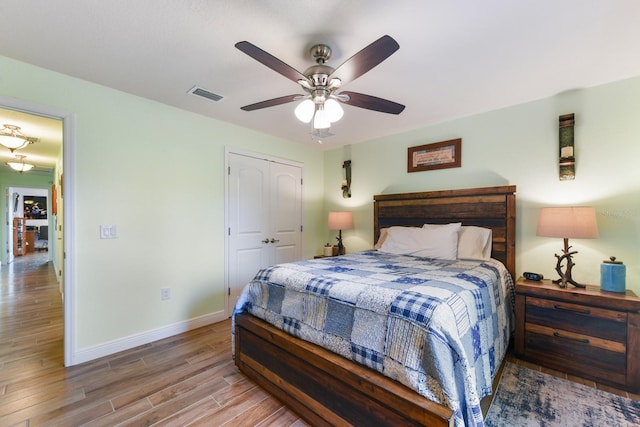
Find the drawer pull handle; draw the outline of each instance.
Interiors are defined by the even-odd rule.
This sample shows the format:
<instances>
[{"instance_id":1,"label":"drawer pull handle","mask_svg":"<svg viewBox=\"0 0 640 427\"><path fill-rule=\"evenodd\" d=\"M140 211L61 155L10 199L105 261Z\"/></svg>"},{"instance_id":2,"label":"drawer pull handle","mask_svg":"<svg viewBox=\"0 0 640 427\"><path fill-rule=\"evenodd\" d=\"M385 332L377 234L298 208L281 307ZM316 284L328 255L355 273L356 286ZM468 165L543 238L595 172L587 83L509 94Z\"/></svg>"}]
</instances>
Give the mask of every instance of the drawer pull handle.
<instances>
[{"instance_id":1,"label":"drawer pull handle","mask_svg":"<svg viewBox=\"0 0 640 427\"><path fill-rule=\"evenodd\" d=\"M558 304L554 304L554 309L564 311L568 311L576 313L589 315L591 310L587 309L582 309L566 307Z\"/></svg>"},{"instance_id":2,"label":"drawer pull handle","mask_svg":"<svg viewBox=\"0 0 640 427\"><path fill-rule=\"evenodd\" d=\"M575 341L585 344L589 344L589 340L588 339L584 339L569 337L564 336L557 332L552 333L555 337L572 340Z\"/></svg>"}]
</instances>

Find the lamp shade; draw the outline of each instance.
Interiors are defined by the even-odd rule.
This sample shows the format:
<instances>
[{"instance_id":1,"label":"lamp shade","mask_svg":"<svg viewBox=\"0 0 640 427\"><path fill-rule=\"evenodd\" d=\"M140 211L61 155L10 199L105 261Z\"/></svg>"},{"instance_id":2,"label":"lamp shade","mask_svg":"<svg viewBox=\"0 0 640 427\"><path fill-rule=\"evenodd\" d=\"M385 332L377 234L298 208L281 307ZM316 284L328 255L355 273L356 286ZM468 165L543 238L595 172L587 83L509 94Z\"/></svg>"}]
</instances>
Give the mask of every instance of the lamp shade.
<instances>
[{"instance_id":1,"label":"lamp shade","mask_svg":"<svg viewBox=\"0 0 640 427\"><path fill-rule=\"evenodd\" d=\"M333 123L341 119L344 113L344 111L340 105L336 100L332 99L327 99L329 100L325 101L324 108L328 118L329 122Z\"/></svg>"},{"instance_id":2,"label":"lamp shade","mask_svg":"<svg viewBox=\"0 0 640 427\"><path fill-rule=\"evenodd\" d=\"M564 238L578 238L582 239L593 238L597 238L598 236L595 208L591 207L547 207L540 210L537 228L537 236Z\"/></svg>"},{"instance_id":3,"label":"lamp shade","mask_svg":"<svg viewBox=\"0 0 640 427\"><path fill-rule=\"evenodd\" d=\"M342 211L344 212L329 212L328 219L329 230L342 230L349 229L353 228L353 219L352 212Z\"/></svg>"},{"instance_id":4,"label":"lamp shade","mask_svg":"<svg viewBox=\"0 0 640 427\"><path fill-rule=\"evenodd\" d=\"M309 123L312 119L315 111L315 105L313 101L309 99L306 99L299 104L295 109L294 112L297 118L301 121L305 123Z\"/></svg>"}]
</instances>

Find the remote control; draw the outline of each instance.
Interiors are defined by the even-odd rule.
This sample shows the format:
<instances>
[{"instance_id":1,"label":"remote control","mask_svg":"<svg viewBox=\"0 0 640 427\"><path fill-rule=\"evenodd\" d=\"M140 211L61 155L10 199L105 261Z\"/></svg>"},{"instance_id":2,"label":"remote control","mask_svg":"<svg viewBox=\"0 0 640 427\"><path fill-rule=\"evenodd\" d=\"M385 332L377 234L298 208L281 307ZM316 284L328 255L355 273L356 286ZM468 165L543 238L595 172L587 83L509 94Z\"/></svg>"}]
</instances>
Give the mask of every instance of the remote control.
<instances>
[{"instance_id":1,"label":"remote control","mask_svg":"<svg viewBox=\"0 0 640 427\"><path fill-rule=\"evenodd\" d=\"M541 274L530 272L524 272L523 275L526 279L536 281L540 281L543 279L543 275Z\"/></svg>"}]
</instances>

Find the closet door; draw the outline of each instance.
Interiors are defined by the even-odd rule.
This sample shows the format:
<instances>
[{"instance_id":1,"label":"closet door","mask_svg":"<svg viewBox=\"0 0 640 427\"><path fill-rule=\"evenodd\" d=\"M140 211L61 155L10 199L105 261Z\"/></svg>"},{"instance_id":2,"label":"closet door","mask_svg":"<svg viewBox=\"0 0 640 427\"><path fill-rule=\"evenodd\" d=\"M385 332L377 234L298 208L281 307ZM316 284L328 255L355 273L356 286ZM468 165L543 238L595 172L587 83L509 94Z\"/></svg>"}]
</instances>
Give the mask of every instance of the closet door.
<instances>
[{"instance_id":1,"label":"closet door","mask_svg":"<svg viewBox=\"0 0 640 427\"><path fill-rule=\"evenodd\" d=\"M296 166L234 153L230 153L228 163L229 169L227 201L228 224L227 284L228 290L227 313L230 315L243 288L255 275L261 269L277 263L301 260L301 225L301 168Z\"/></svg>"},{"instance_id":2,"label":"closet door","mask_svg":"<svg viewBox=\"0 0 640 427\"><path fill-rule=\"evenodd\" d=\"M272 244L271 257L269 261L270 265L301 260L301 217L301 168L272 161L270 171L270 240Z\"/></svg>"}]
</instances>

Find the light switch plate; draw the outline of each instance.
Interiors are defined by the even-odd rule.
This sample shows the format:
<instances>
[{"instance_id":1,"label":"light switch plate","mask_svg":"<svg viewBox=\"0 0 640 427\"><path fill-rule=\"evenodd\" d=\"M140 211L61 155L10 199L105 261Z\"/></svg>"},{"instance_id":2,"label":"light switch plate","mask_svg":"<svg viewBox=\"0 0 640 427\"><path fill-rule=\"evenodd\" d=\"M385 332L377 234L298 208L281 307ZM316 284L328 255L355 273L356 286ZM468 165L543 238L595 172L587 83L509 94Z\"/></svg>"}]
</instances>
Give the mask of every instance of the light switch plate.
<instances>
[{"instance_id":1,"label":"light switch plate","mask_svg":"<svg viewBox=\"0 0 640 427\"><path fill-rule=\"evenodd\" d=\"M118 237L117 234L117 229L116 225L100 225L100 239L115 239Z\"/></svg>"}]
</instances>

